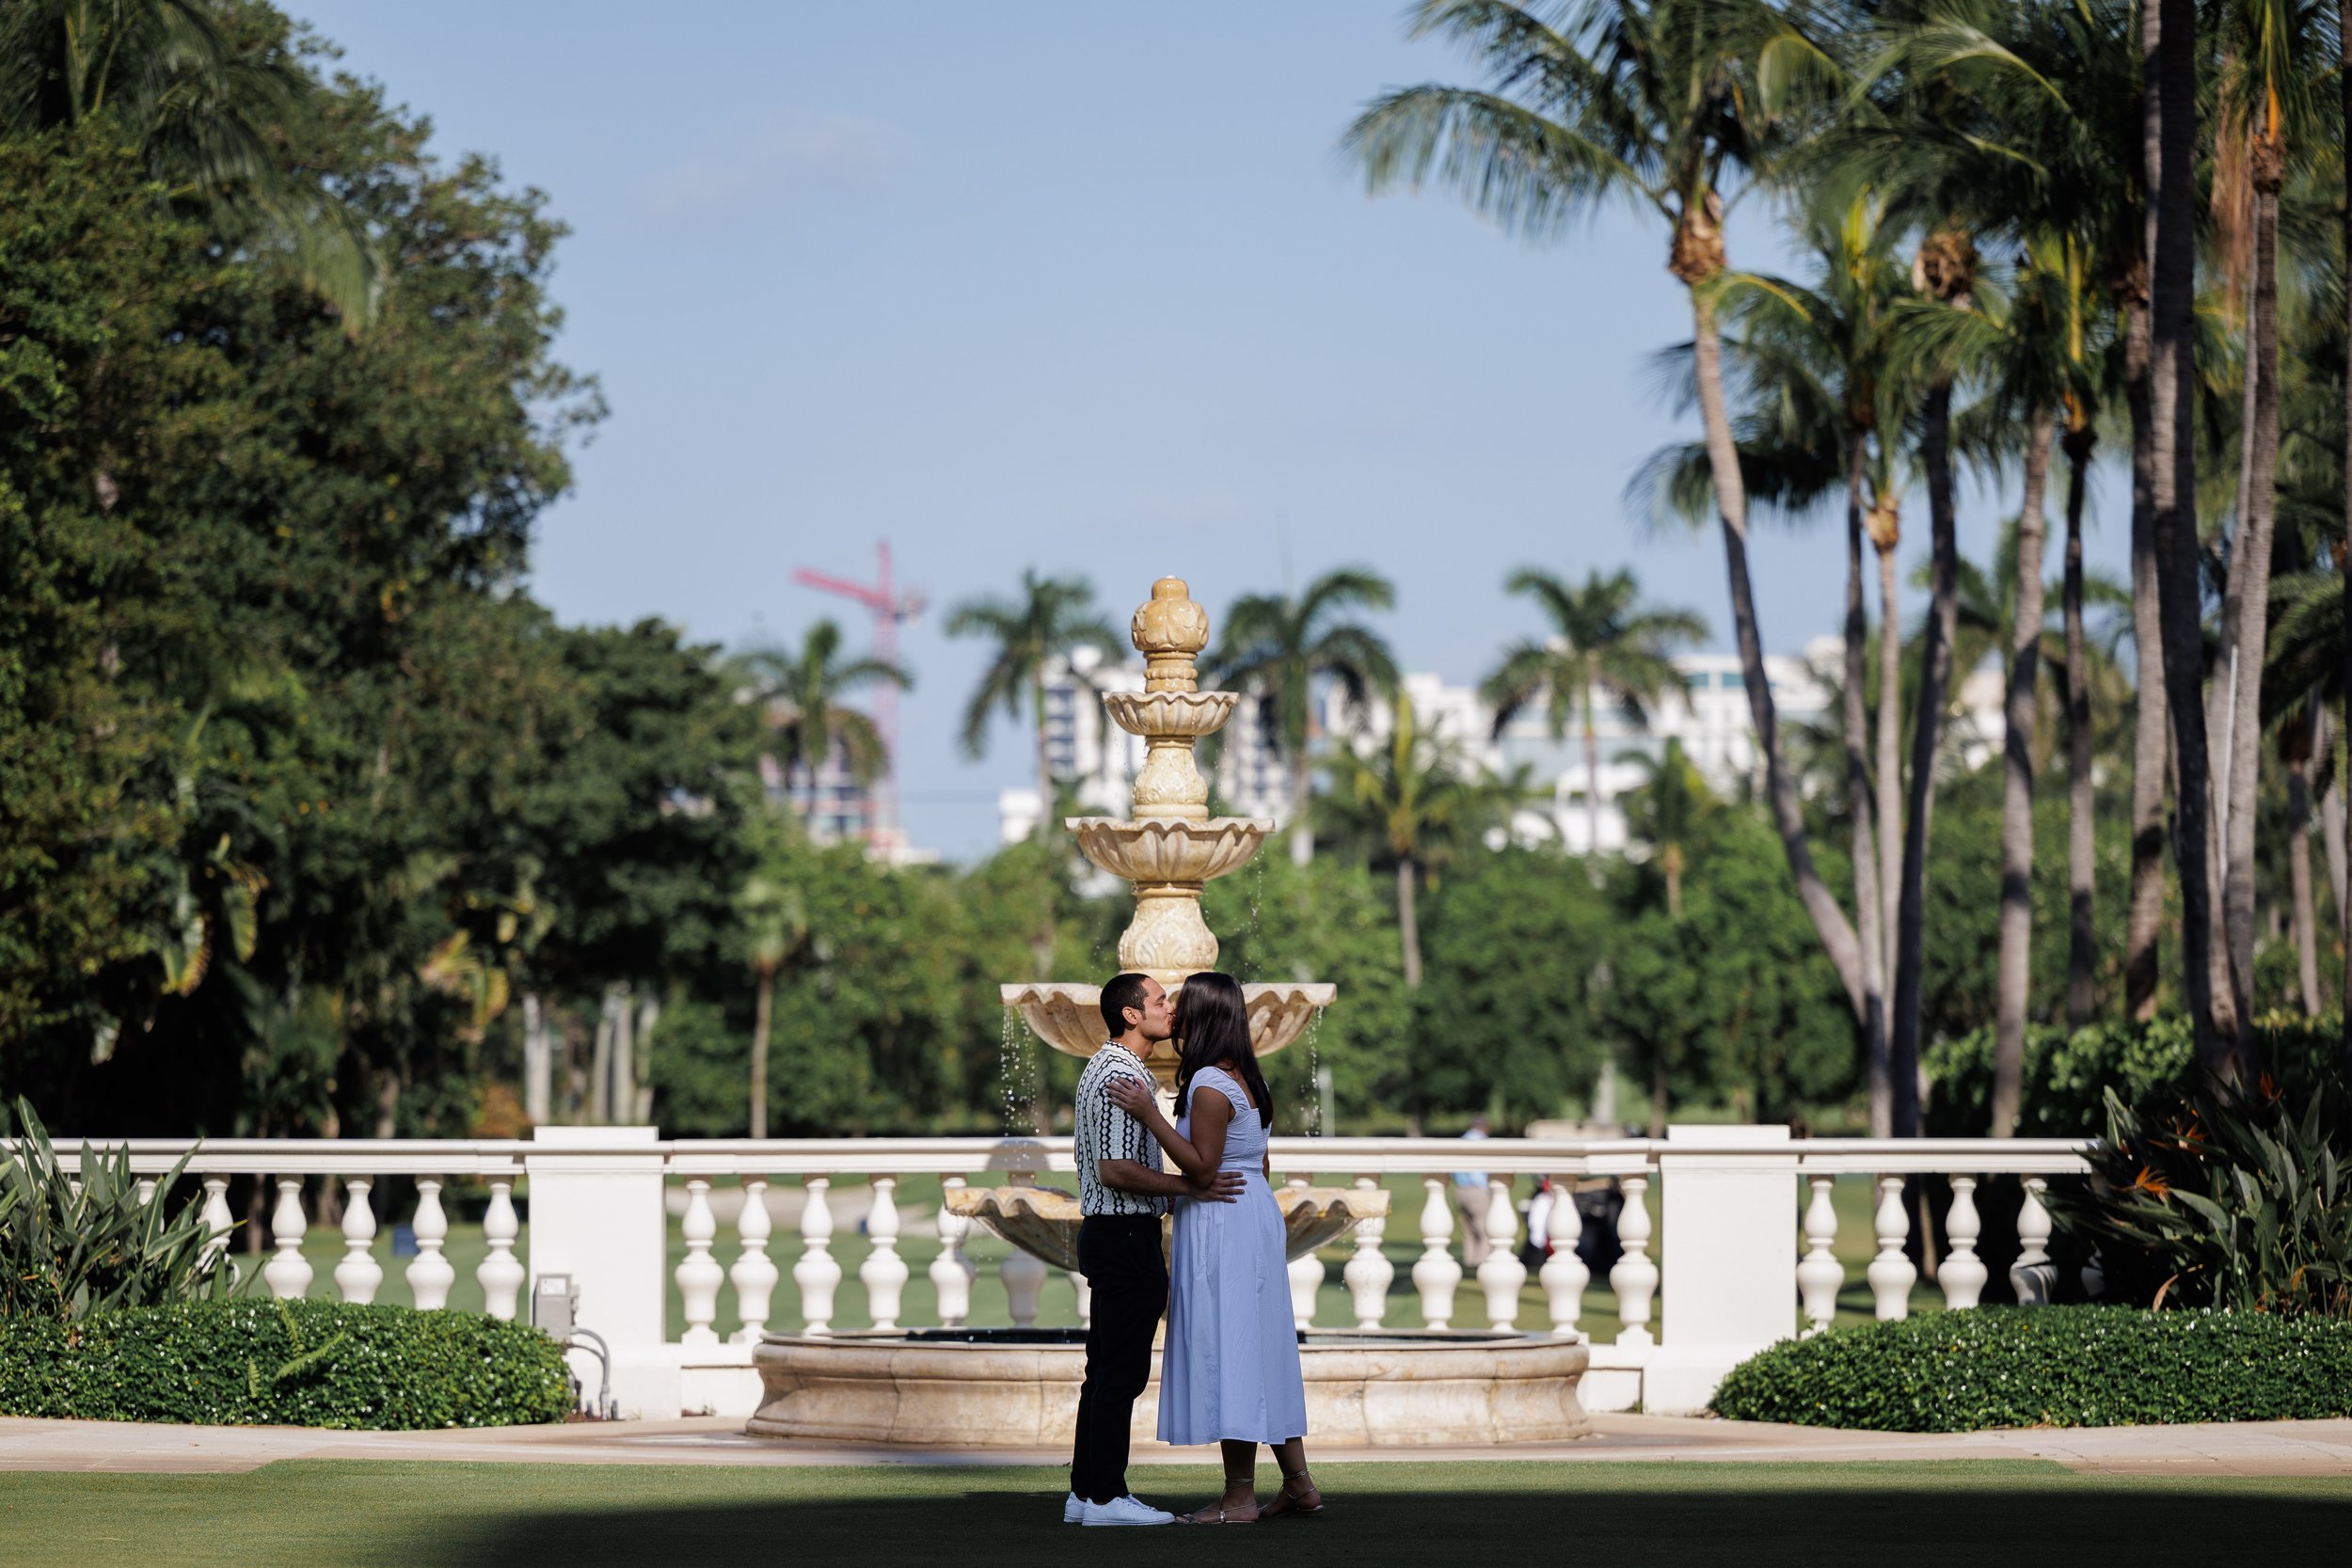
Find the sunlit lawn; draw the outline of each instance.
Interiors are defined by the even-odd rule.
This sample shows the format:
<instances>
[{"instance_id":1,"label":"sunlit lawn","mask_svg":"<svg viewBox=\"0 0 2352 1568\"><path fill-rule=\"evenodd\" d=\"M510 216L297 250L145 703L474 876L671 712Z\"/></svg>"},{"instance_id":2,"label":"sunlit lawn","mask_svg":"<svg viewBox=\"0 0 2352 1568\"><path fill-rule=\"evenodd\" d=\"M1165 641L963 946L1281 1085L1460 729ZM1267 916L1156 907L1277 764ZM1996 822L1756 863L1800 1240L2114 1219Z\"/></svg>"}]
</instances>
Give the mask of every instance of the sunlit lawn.
<instances>
[{"instance_id":1,"label":"sunlit lawn","mask_svg":"<svg viewBox=\"0 0 2352 1568\"><path fill-rule=\"evenodd\" d=\"M935 1227L940 1179L919 1175L903 1178L897 1195L903 1220L898 1253L909 1268L898 1322L919 1325L937 1323L935 1293L927 1270L941 1249ZM1385 1321L1391 1327L1421 1327L1424 1322L1410 1269L1423 1255L1419 1221L1426 1195L1419 1177L1388 1177L1392 1207L1381 1250L1394 1269ZM1840 1178L1833 1191L1840 1223L1835 1250L1848 1271L1839 1302L1839 1322L1867 1321L1872 1302L1862 1274L1874 1251L1869 1224L1873 1194L1867 1178ZM831 1251L843 1272L833 1321L837 1328L870 1326L869 1301L857 1271L873 1250L856 1226L838 1222ZM978 1268L971 1323L999 1327L1011 1322L997 1268L1009 1249L993 1235L977 1229L964 1249ZM803 1323L790 1269L803 1250L795 1227L779 1223L767 1249L779 1273L769 1326L796 1329ZM458 1274L451 1305L479 1310L484 1301L474 1273L487 1252L479 1225L454 1223L443 1252ZM1353 1326L1356 1312L1341 1274L1353 1244L1323 1249L1326 1271L1315 1321L1321 1326ZM326 1299L334 1296L333 1269L345 1251L339 1232L312 1226L302 1249L315 1270L310 1294ZM1601 1343L1615 1338L1616 1300L1605 1278L1595 1278L1585 1291L1580 1326ZM405 1272L409 1259L391 1257L390 1223L383 1223L373 1254L386 1274L377 1300L405 1305L410 1301ZM1047 1327L1077 1323L1075 1293L1067 1275L1051 1273L1041 1294L1039 1322ZM685 1326L673 1270L686 1254L676 1217L669 1225L668 1332L674 1339ZM1454 1301L1454 1327L1486 1327L1485 1297L1467 1271ZM1532 1275L1521 1291L1518 1324L1527 1330L1549 1326L1549 1307L1540 1285ZM731 1285L722 1290L716 1328L723 1338L740 1327ZM1654 1182L1646 1201L1656 1230L1649 1252L1656 1260L1663 1243L1661 1190ZM723 1224L712 1254L724 1268L740 1250L732 1224ZM1941 1306L1941 1291L1923 1280L1912 1293L1915 1311ZM834 1185L835 1203L859 1184L849 1177ZM1801 1247L1791 1193L1791 1248ZM528 1259L527 1223L516 1253ZM1066 1175L1048 1183L1074 1187ZM1654 1333L1661 1321L1654 1307L1651 1324Z\"/></svg>"}]
</instances>

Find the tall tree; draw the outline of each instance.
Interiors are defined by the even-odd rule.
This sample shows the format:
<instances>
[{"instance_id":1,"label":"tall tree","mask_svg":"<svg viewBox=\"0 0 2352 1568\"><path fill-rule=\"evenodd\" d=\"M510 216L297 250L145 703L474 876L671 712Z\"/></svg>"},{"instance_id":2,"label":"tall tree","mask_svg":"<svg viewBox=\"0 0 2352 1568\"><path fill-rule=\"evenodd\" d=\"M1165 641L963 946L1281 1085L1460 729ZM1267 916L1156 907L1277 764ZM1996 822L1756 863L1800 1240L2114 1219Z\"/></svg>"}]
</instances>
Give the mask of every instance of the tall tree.
<instances>
[{"instance_id":1,"label":"tall tree","mask_svg":"<svg viewBox=\"0 0 2352 1568\"><path fill-rule=\"evenodd\" d=\"M1697 389L1726 562L1738 648L1765 777L1767 800L1801 901L1860 1019L1867 1004L1857 933L1814 863L1802 804L1785 759L1748 564L1747 502L1727 402L1713 285L1725 268L1723 225L1727 212L1799 122L1792 109L1807 89L1825 91L1837 81L1835 61L1791 15L1755 0L1592 0L1549 27L1528 6L1499 0L1423 0L1407 28L1414 37L1444 36L1465 46L1488 76L1484 89L1428 84L1391 90L1365 107L1345 136L1374 192L1440 182L1511 233L1548 238L1606 203L1627 198L1657 216L1670 235L1667 269L1689 292Z\"/></svg>"},{"instance_id":2,"label":"tall tree","mask_svg":"<svg viewBox=\"0 0 2352 1568\"><path fill-rule=\"evenodd\" d=\"M1630 836L1648 846L1664 881L1669 918L1679 919L1682 912L1682 886L1688 852L1704 819L1719 808L1716 800L1677 737L1669 737L1656 753L1629 750L1615 760L1634 766L1645 774L1643 782L1623 797Z\"/></svg>"},{"instance_id":3,"label":"tall tree","mask_svg":"<svg viewBox=\"0 0 2352 1568\"><path fill-rule=\"evenodd\" d=\"M986 596L966 601L952 609L945 626L948 637L983 637L994 645L991 659L966 705L960 739L965 754L976 759L984 754L992 712L1016 717L1025 702L1034 729L1034 764L1040 813L1036 837L1050 838L1055 799L1044 697L1044 679L1050 661L1080 647L1091 647L1116 657L1126 645L1107 621L1094 609L1092 586L1081 578L1040 578L1034 569L1025 569L1018 596L1010 600Z\"/></svg>"},{"instance_id":4,"label":"tall tree","mask_svg":"<svg viewBox=\"0 0 2352 1568\"><path fill-rule=\"evenodd\" d=\"M1312 858L1311 751L1316 733L1314 697L1319 681L1335 683L1351 712L1362 717L1375 695L1393 694L1399 679L1391 652L1379 632L1343 616L1347 610L1392 609L1395 590L1387 578L1364 567L1343 567L1323 574L1298 594L1246 594L1232 603L1203 675L1216 686L1253 693L1270 711L1274 737L1289 774L1290 847L1294 864L1305 865Z\"/></svg>"},{"instance_id":5,"label":"tall tree","mask_svg":"<svg viewBox=\"0 0 2352 1568\"><path fill-rule=\"evenodd\" d=\"M1534 599L1550 628L1542 640L1522 640L1508 646L1479 691L1493 712L1493 732L1498 736L1519 713L1542 699L1552 738L1563 739L1572 716L1581 717L1585 767L1588 854L1599 853L1600 765L1597 734L1597 707L1604 696L1645 728L1648 712L1664 697L1683 700L1682 679L1671 661L1674 647L1705 638L1707 625L1693 612L1643 604L1632 574L1622 569L1605 576L1595 570L1580 587L1538 567L1521 567L1506 578L1506 592Z\"/></svg>"},{"instance_id":6,"label":"tall tree","mask_svg":"<svg viewBox=\"0 0 2352 1568\"><path fill-rule=\"evenodd\" d=\"M868 715L844 705L844 699L862 687L883 686L911 690L913 679L902 666L871 656L841 659L842 634L834 622L822 618L807 628L798 649L769 648L750 651L738 658L738 672L766 705L776 729L787 790L793 792L796 807L805 816L818 772L828 757L837 753L850 776L863 785L881 775L890 763L880 729Z\"/></svg>"}]
</instances>

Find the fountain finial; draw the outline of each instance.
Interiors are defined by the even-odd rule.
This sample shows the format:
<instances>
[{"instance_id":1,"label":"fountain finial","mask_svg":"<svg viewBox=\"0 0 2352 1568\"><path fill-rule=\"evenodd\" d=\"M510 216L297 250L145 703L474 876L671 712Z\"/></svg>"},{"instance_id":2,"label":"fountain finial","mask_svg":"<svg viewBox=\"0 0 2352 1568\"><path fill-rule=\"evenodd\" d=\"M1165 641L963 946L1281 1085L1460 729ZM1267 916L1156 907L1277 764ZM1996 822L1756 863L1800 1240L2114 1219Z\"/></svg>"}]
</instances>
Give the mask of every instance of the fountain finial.
<instances>
[{"instance_id":1,"label":"fountain finial","mask_svg":"<svg viewBox=\"0 0 2352 1568\"><path fill-rule=\"evenodd\" d=\"M1155 580L1149 600L1136 610L1131 626L1131 643L1146 657L1146 692L1192 692L1197 690L1196 657L1206 648L1210 625L1205 610L1191 599L1185 579L1171 576Z\"/></svg>"}]
</instances>

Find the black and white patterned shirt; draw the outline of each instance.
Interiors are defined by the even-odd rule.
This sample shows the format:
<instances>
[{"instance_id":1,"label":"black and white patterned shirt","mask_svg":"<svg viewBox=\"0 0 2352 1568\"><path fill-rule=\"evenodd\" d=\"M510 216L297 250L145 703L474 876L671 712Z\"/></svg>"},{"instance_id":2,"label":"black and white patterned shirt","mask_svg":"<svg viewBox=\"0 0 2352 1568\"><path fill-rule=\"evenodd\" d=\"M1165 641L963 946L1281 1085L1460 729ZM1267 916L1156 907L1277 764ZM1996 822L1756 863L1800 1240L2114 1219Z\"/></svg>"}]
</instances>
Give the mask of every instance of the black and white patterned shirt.
<instances>
[{"instance_id":1,"label":"black and white patterned shirt","mask_svg":"<svg viewBox=\"0 0 2352 1568\"><path fill-rule=\"evenodd\" d=\"M1155 1173L1164 1170L1159 1144L1142 1123L1120 1109L1108 1098L1107 1085L1113 1076L1130 1077L1155 1088L1145 1062L1118 1042L1105 1042L1088 1063L1079 1082L1075 1101L1073 1152L1080 1180L1082 1214L1155 1216L1168 1212L1166 1198L1126 1192L1102 1183L1097 1164L1103 1160L1130 1160Z\"/></svg>"}]
</instances>

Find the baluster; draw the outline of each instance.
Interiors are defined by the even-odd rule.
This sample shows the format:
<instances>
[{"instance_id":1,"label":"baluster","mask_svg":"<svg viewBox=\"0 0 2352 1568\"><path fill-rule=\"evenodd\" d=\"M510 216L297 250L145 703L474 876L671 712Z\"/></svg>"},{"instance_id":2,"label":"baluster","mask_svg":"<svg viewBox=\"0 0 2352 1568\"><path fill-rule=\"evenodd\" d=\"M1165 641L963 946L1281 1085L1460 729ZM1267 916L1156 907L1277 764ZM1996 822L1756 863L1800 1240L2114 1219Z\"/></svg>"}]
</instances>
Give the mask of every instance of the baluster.
<instances>
[{"instance_id":1,"label":"baluster","mask_svg":"<svg viewBox=\"0 0 2352 1568\"><path fill-rule=\"evenodd\" d=\"M716 1220L708 1201L709 1180L698 1178L687 1180L688 1206L680 1227L687 1252L674 1274L680 1295L686 1326L681 1342L691 1345L710 1345L719 1342L713 1326L719 1291L725 1276L710 1252L716 1233Z\"/></svg>"},{"instance_id":2,"label":"baluster","mask_svg":"<svg viewBox=\"0 0 2352 1568\"><path fill-rule=\"evenodd\" d=\"M273 1295L279 1299L299 1299L307 1292L314 1272L300 1251L307 1224L300 1201L301 1179L295 1178L278 1179L278 1198L269 1220L276 1253L262 1270L263 1277Z\"/></svg>"},{"instance_id":3,"label":"baluster","mask_svg":"<svg viewBox=\"0 0 2352 1568\"><path fill-rule=\"evenodd\" d=\"M1835 1317L1837 1294L1844 1279L1843 1267L1832 1251L1838 1223L1832 1197L1835 1177L1816 1174L1808 1177L1811 1196L1802 1223L1808 1248L1797 1267L1796 1275L1807 1324L1801 1337L1809 1337L1829 1327Z\"/></svg>"},{"instance_id":4,"label":"baluster","mask_svg":"<svg viewBox=\"0 0 2352 1568\"><path fill-rule=\"evenodd\" d=\"M741 1179L743 1203L738 1225L741 1252L727 1273L735 1289L741 1326L735 1338L737 1342L755 1345L762 1338L779 1272L766 1254L773 1225L764 1198L768 1181L755 1176Z\"/></svg>"},{"instance_id":5,"label":"baluster","mask_svg":"<svg viewBox=\"0 0 2352 1568\"><path fill-rule=\"evenodd\" d=\"M1511 1180L1488 1178L1489 1199L1486 1221L1490 1251L1476 1274L1485 1295L1490 1329L1516 1329L1521 1291L1528 1271L1517 1255L1518 1223Z\"/></svg>"},{"instance_id":6,"label":"baluster","mask_svg":"<svg viewBox=\"0 0 2352 1568\"><path fill-rule=\"evenodd\" d=\"M858 1273L867 1292L872 1326L878 1329L896 1329L899 1316L903 1287L909 1276L909 1267L897 1252L899 1223L894 1194L898 1179L885 1175L871 1178L872 1203L866 1227L872 1249Z\"/></svg>"},{"instance_id":7,"label":"baluster","mask_svg":"<svg viewBox=\"0 0 2352 1568\"><path fill-rule=\"evenodd\" d=\"M445 1309L454 1280L454 1269L442 1254L449 1227L439 1196L442 1183L434 1178L418 1180L418 1204L412 1223L418 1251L405 1271L414 1307L421 1310Z\"/></svg>"},{"instance_id":8,"label":"baluster","mask_svg":"<svg viewBox=\"0 0 2352 1568\"><path fill-rule=\"evenodd\" d=\"M1577 1326L1581 1307L1581 1296L1590 1279L1590 1270L1576 1251L1581 1229L1581 1215L1575 1204L1573 1181L1555 1178L1547 1226L1549 1253L1537 1276L1546 1293L1553 1336L1577 1341L1587 1338Z\"/></svg>"},{"instance_id":9,"label":"baluster","mask_svg":"<svg viewBox=\"0 0 2352 1568\"><path fill-rule=\"evenodd\" d=\"M1903 1179L1899 1176L1879 1177L1881 1198L1874 1216L1874 1231L1879 1250L1865 1273L1873 1293L1876 1318L1881 1321L1900 1321L1908 1316L1908 1296L1918 1272L1902 1251L1910 1225L1903 1199Z\"/></svg>"},{"instance_id":10,"label":"baluster","mask_svg":"<svg viewBox=\"0 0 2352 1568\"><path fill-rule=\"evenodd\" d=\"M517 1301L525 1277L524 1268L512 1253L520 1227L511 1197L512 1181L495 1180L490 1183L491 1198L484 1221L484 1235L489 1252L477 1269L477 1280L484 1291L486 1315L510 1322L516 1316Z\"/></svg>"},{"instance_id":11,"label":"baluster","mask_svg":"<svg viewBox=\"0 0 2352 1568\"><path fill-rule=\"evenodd\" d=\"M199 1250L206 1272L222 1262L234 1222L224 1196L230 1180L227 1177L216 1176L204 1179L202 1185L205 1195L200 1214L209 1235ZM240 1277L242 1271L230 1262L229 1267L232 1283Z\"/></svg>"},{"instance_id":12,"label":"baluster","mask_svg":"<svg viewBox=\"0 0 2352 1568\"><path fill-rule=\"evenodd\" d=\"M1443 1330L1450 1326L1455 1291L1464 1274L1460 1264L1449 1254L1449 1243L1454 1227L1452 1208L1446 1197L1444 1178L1424 1178L1426 1196L1420 1225L1425 1254L1414 1264L1410 1275L1420 1294L1424 1327Z\"/></svg>"},{"instance_id":13,"label":"baluster","mask_svg":"<svg viewBox=\"0 0 2352 1568\"><path fill-rule=\"evenodd\" d=\"M1295 1327L1303 1332L1311 1324L1326 1270L1321 1259L1311 1249L1287 1263L1287 1274ZM1286 1184L1303 1196L1311 1187L1307 1176L1294 1176Z\"/></svg>"},{"instance_id":14,"label":"baluster","mask_svg":"<svg viewBox=\"0 0 2352 1568\"><path fill-rule=\"evenodd\" d=\"M1361 1219L1356 1226L1354 1253L1342 1271L1351 1295L1359 1329L1377 1329L1382 1325L1389 1289L1393 1279L1394 1268L1381 1251L1386 1221L1384 1216ZM1379 1190L1378 1179L1360 1175L1352 1183L1358 1192L1369 1194Z\"/></svg>"},{"instance_id":15,"label":"baluster","mask_svg":"<svg viewBox=\"0 0 2352 1568\"><path fill-rule=\"evenodd\" d=\"M1073 1288L1078 1324L1081 1329L1090 1326L1091 1304L1091 1293L1090 1285L1085 1275L1074 1269L1065 1272Z\"/></svg>"},{"instance_id":16,"label":"baluster","mask_svg":"<svg viewBox=\"0 0 2352 1568\"><path fill-rule=\"evenodd\" d=\"M2024 1198L2017 1223L2020 1255L2010 1270L2010 1280L2020 1306L2047 1305L2052 1296L2055 1270L2045 1247L2053 1229L2052 1219L2040 1198L2048 1186L2043 1177L2026 1177L2024 1181Z\"/></svg>"},{"instance_id":17,"label":"baluster","mask_svg":"<svg viewBox=\"0 0 2352 1568\"><path fill-rule=\"evenodd\" d=\"M155 1179L149 1177L140 1177L136 1184L136 1202L139 1207L144 1208L152 1200L157 1187Z\"/></svg>"},{"instance_id":18,"label":"baluster","mask_svg":"<svg viewBox=\"0 0 2352 1568\"><path fill-rule=\"evenodd\" d=\"M831 1179L812 1176L804 1180L805 1198L800 1227L804 1250L791 1270L800 1295L805 1334L816 1338L830 1335L835 1290L843 1275L839 1263L829 1255L834 1223L826 1196Z\"/></svg>"},{"instance_id":19,"label":"baluster","mask_svg":"<svg viewBox=\"0 0 2352 1568\"><path fill-rule=\"evenodd\" d=\"M1987 1266L1975 1254L1982 1224L1972 1196L1977 1184L1975 1177L1956 1175L1950 1178L1953 1196L1947 1213L1947 1236L1950 1251L1938 1267L1937 1275L1949 1309L1966 1309L1978 1307L1988 1274Z\"/></svg>"},{"instance_id":20,"label":"baluster","mask_svg":"<svg viewBox=\"0 0 2352 1568\"><path fill-rule=\"evenodd\" d=\"M346 1180L346 1201L342 1227L346 1254L332 1273L342 1302L358 1305L373 1304L384 1274L371 1253L377 1227L369 1200L373 1181L355 1178Z\"/></svg>"},{"instance_id":21,"label":"baluster","mask_svg":"<svg viewBox=\"0 0 2352 1568\"><path fill-rule=\"evenodd\" d=\"M1648 1323L1659 1281L1659 1268L1645 1254L1654 1227L1644 1198L1649 1182L1646 1175L1628 1175L1619 1179L1623 1202L1617 1225L1623 1255L1610 1272L1610 1282L1617 1297L1620 1326L1615 1342L1620 1345L1645 1346L1655 1343Z\"/></svg>"},{"instance_id":22,"label":"baluster","mask_svg":"<svg viewBox=\"0 0 2352 1568\"><path fill-rule=\"evenodd\" d=\"M942 1199L936 1224L942 1246L927 1271L934 1288L941 1324L946 1327L962 1327L969 1317L972 1287L977 1275L977 1267L963 1251L963 1243L973 1222L951 1212L948 1203L949 1195L965 1190L966 1179L952 1175L942 1181Z\"/></svg>"},{"instance_id":23,"label":"baluster","mask_svg":"<svg viewBox=\"0 0 2352 1568\"><path fill-rule=\"evenodd\" d=\"M1015 1327L1032 1327L1037 1320L1041 1291L1049 1272L1044 1262L1017 1248L1011 1248L998 1268L999 1278L1007 1293L1009 1317Z\"/></svg>"}]
</instances>

